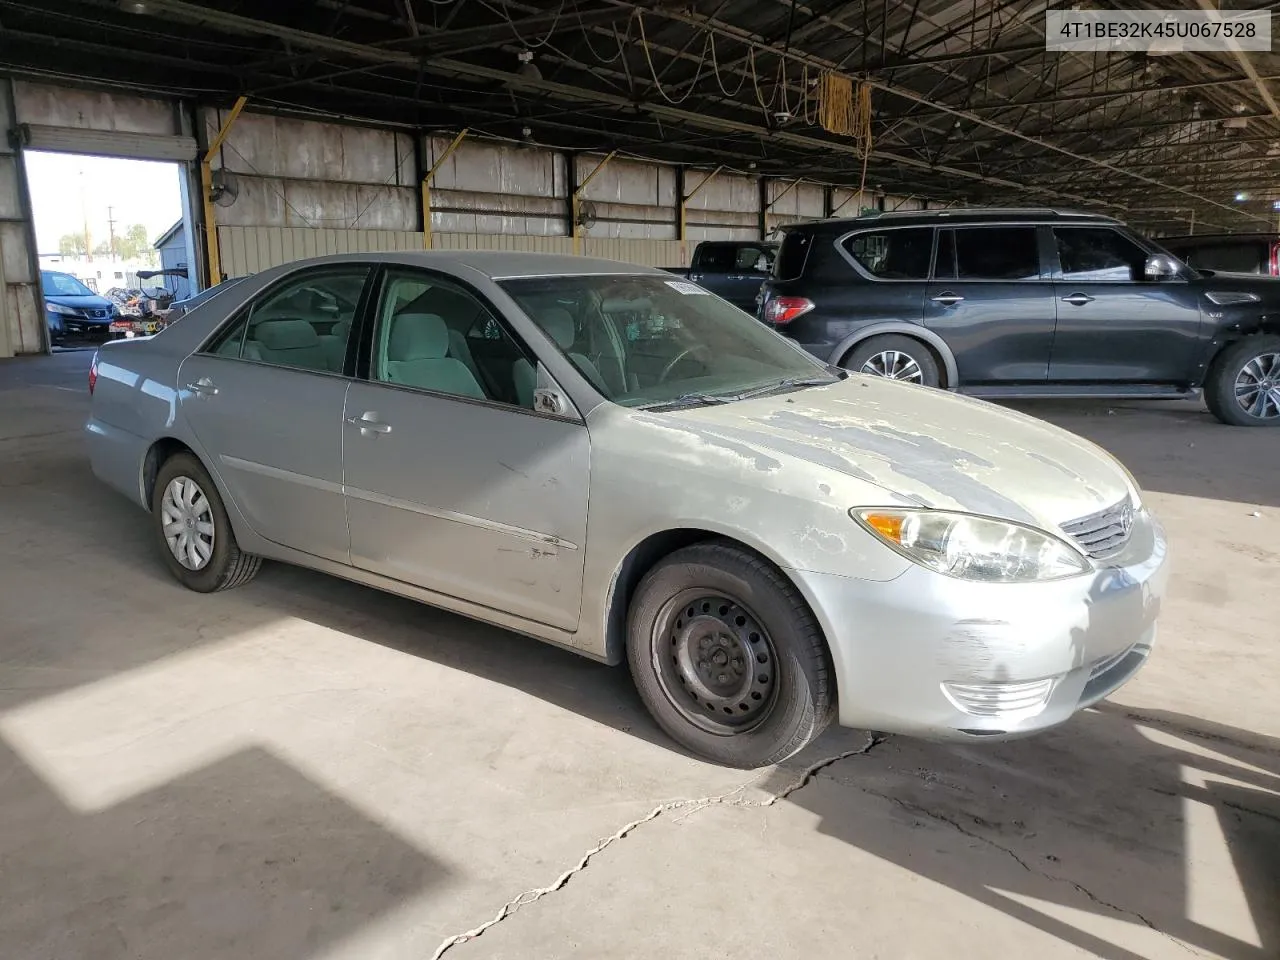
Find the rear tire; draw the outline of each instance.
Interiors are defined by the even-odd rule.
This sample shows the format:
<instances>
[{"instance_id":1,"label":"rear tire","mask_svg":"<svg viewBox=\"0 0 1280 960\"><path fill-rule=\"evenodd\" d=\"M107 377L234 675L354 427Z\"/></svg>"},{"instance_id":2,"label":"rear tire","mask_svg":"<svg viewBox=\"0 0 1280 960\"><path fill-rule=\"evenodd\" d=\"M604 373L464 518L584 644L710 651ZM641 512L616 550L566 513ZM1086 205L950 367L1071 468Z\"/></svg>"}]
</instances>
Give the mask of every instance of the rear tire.
<instances>
[{"instance_id":1,"label":"rear tire","mask_svg":"<svg viewBox=\"0 0 1280 960\"><path fill-rule=\"evenodd\" d=\"M882 335L872 337L854 347L840 365L852 372L931 387L940 387L941 379L937 362L931 350L919 340L903 335Z\"/></svg>"},{"instance_id":2,"label":"rear tire","mask_svg":"<svg viewBox=\"0 0 1280 960\"><path fill-rule=\"evenodd\" d=\"M1280 335L1256 335L1247 337L1227 347L1212 363L1204 385L1204 398L1209 411L1222 422L1230 425L1258 427L1280 427Z\"/></svg>"},{"instance_id":3,"label":"rear tire","mask_svg":"<svg viewBox=\"0 0 1280 960\"><path fill-rule=\"evenodd\" d=\"M209 593L244 585L256 575L261 565L261 558L241 551L236 542L225 507L208 472L192 453L175 453L161 465L156 475L151 504L157 538L167 565L177 580L192 591Z\"/></svg>"},{"instance_id":4,"label":"rear tire","mask_svg":"<svg viewBox=\"0 0 1280 960\"><path fill-rule=\"evenodd\" d=\"M802 749L825 729L835 713L835 688L828 650L816 620L798 591L779 571L755 555L728 543L704 542L679 550L659 562L641 581L630 605L626 651L634 681L649 712L666 733L696 755L723 765L748 769L778 763Z\"/></svg>"}]
</instances>

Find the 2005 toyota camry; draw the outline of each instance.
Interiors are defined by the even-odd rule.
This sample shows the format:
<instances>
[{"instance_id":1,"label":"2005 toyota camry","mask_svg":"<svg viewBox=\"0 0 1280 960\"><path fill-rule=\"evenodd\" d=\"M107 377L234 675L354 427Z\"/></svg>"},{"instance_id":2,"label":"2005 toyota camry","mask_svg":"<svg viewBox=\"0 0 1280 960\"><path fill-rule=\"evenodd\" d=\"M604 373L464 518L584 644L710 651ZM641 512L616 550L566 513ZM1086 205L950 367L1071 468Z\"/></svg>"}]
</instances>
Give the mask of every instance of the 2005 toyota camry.
<instances>
[{"instance_id":1,"label":"2005 toyota camry","mask_svg":"<svg viewBox=\"0 0 1280 960\"><path fill-rule=\"evenodd\" d=\"M627 660L643 700L661 727L693 753L748 768L783 760L836 719L845 726L950 738L1020 735L1058 723L1126 683L1149 657L1164 578L1165 540L1131 476L1114 458L1082 439L1023 415L941 391L834 371L706 290L651 269L577 257L442 252L330 257L273 269L242 281L153 338L105 345L92 364L89 436L94 473L147 510L171 572L191 590L214 591L248 582L264 557L305 565L509 628L613 664Z\"/></svg>"}]
</instances>

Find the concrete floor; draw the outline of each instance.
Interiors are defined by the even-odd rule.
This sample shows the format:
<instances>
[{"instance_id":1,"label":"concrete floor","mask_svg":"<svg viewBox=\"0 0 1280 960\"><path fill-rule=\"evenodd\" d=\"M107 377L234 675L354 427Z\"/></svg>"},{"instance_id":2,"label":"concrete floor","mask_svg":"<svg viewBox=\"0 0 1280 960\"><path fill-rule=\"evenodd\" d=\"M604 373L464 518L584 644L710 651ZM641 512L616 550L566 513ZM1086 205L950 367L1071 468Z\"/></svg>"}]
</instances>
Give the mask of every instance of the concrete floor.
<instances>
[{"instance_id":1,"label":"concrete floor","mask_svg":"<svg viewBox=\"0 0 1280 960\"><path fill-rule=\"evenodd\" d=\"M270 958L495 960L499 958L942 957L1274 958L1280 955L1280 655L1276 594L1280 560L1280 432L1227 429L1190 404L1026 406L1112 449L1134 470L1169 529L1176 568L1158 651L1146 670L1114 699L1057 731L1014 744L948 747L837 730L785 766L753 776L705 765L674 750L643 712L626 675L528 640L313 573L270 564L248 588L205 598L177 587L159 561L145 516L92 480L81 445L87 352L0 364L0 955L16 958ZM523 903L481 936L446 945L494 917L523 892ZM550 889L590 851L638 820L558 889Z\"/></svg>"}]
</instances>

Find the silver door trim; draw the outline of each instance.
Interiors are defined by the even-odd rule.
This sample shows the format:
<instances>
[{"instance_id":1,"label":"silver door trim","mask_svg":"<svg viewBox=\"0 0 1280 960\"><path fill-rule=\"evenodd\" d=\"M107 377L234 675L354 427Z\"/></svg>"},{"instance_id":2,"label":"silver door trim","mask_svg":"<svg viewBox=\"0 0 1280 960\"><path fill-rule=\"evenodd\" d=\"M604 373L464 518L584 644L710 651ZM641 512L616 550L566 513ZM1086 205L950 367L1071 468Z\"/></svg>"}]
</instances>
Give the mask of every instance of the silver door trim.
<instances>
[{"instance_id":1,"label":"silver door trim","mask_svg":"<svg viewBox=\"0 0 1280 960\"><path fill-rule=\"evenodd\" d=\"M309 487L326 492L341 495L344 490L339 482L329 481L303 474L219 453L218 459L229 467Z\"/></svg>"},{"instance_id":2,"label":"silver door trim","mask_svg":"<svg viewBox=\"0 0 1280 960\"><path fill-rule=\"evenodd\" d=\"M344 493L354 498L439 519L460 523L508 535L535 543L575 550L579 549L578 545L553 535L484 518L428 507L418 502L405 500L347 485Z\"/></svg>"}]
</instances>

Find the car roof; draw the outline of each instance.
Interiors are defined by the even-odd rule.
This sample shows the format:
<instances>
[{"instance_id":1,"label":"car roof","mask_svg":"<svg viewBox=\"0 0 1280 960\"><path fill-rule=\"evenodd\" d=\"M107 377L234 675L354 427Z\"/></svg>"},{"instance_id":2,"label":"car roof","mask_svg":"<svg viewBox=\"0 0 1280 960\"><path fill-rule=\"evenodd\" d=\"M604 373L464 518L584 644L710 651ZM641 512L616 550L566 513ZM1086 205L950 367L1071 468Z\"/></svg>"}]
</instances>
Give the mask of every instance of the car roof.
<instances>
[{"instance_id":1,"label":"car roof","mask_svg":"<svg viewBox=\"0 0 1280 960\"><path fill-rule=\"evenodd\" d=\"M652 275L670 278L669 274L655 268L606 259L566 254L505 251L446 250L420 251L395 251L331 255L288 264L292 268L338 263L361 262L409 264L455 272L460 268L470 268L494 280L582 275Z\"/></svg>"},{"instance_id":2,"label":"car roof","mask_svg":"<svg viewBox=\"0 0 1280 960\"><path fill-rule=\"evenodd\" d=\"M938 210L891 211L846 218L832 218L785 226L783 230L843 231L883 225L902 226L931 226L946 223L1022 222L1035 223L1056 221L1066 223L1075 222L1119 224L1120 220L1100 214L1066 209L1046 208L1031 208L970 207Z\"/></svg>"}]
</instances>

